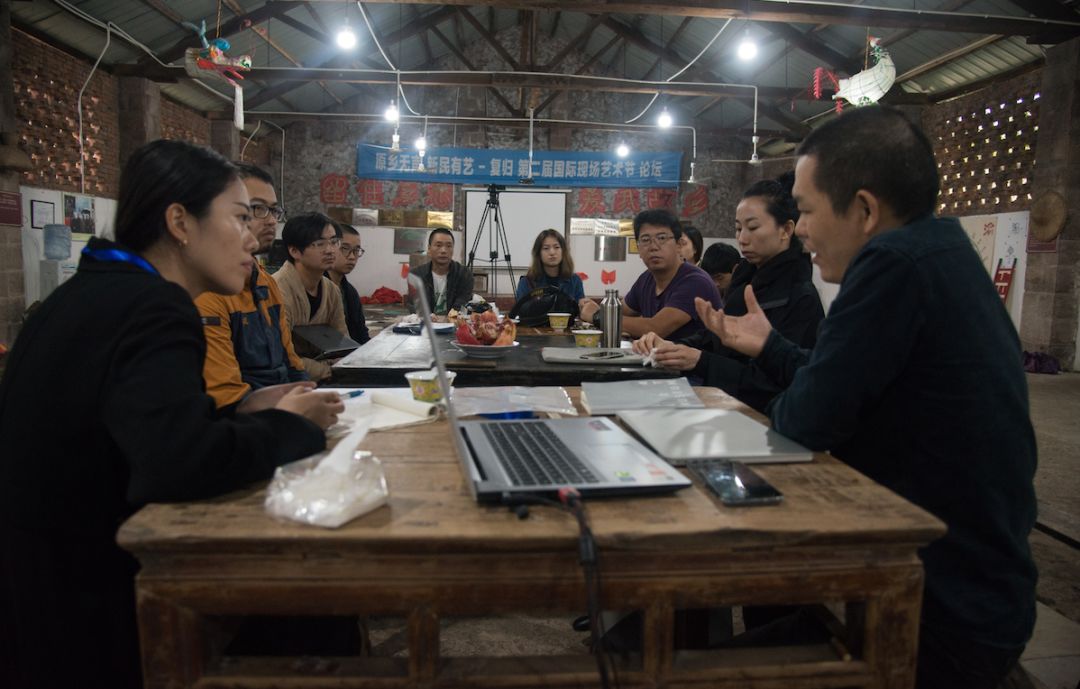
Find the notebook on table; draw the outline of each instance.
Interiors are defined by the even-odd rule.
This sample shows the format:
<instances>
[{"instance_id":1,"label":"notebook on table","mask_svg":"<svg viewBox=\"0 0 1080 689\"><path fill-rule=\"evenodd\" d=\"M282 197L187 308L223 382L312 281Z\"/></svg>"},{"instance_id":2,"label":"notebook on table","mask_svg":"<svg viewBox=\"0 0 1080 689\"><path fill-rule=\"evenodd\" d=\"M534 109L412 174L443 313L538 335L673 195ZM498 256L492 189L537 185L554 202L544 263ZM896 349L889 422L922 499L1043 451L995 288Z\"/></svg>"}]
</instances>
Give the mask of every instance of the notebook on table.
<instances>
[{"instance_id":1,"label":"notebook on table","mask_svg":"<svg viewBox=\"0 0 1080 689\"><path fill-rule=\"evenodd\" d=\"M671 492L691 485L691 481L607 418L573 418L534 420L460 421L450 397L445 364L432 328L424 328L429 338L457 454L470 492L478 502L514 502L516 497L540 495L554 496L560 488L572 486L585 496L657 494ZM421 281L410 274L408 283L415 291L420 314L425 323L430 323L430 307Z\"/></svg>"},{"instance_id":2,"label":"notebook on table","mask_svg":"<svg viewBox=\"0 0 1080 689\"><path fill-rule=\"evenodd\" d=\"M617 417L659 455L675 466L683 466L701 460L723 459L736 460L746 463L787 463L812 461L813 452L803 446L739 412L719 409L651 409L618 411Z\"/></svg>"}]
</instances>

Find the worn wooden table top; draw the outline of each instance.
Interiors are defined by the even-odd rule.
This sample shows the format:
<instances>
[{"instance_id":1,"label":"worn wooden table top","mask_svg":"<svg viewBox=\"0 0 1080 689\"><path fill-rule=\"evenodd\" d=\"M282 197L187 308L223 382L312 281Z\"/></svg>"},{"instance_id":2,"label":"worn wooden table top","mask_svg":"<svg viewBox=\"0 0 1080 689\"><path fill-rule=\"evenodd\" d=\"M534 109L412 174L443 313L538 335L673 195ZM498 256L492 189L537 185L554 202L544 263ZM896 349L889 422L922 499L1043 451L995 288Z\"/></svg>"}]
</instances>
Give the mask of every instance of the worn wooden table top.
<instances>
[{"instance_id":1,"label":"worn wooden table top","mask_svg":"<svg viewBox=\"0 0 1080 689\"><path fill-rule=\"evenodd\" d=\"M370 434L360 447L371 451L383 462L391 495L388 504L333 531L274 519L263 510L264 485L212 500L178 504L156 504L145 507L122 526L117 539L140 558L189 552L250 552L293 548L311 553L336 551L346 545L351 552L409 553L506 552L523 553L565 549L578 537L577 524L570 515L552 508L534 508L529 519L522 521L504 508L478 506L467 493L445 420L426 425ZM754 469L785 494L785 501L776 507L732 508L721 505L718 499L698 484L670 496L640 498L613 498L589 501L588 508L597 544L607 552L656 552L680 549L735 550L832 545L861 546L922 545L945 533L939 520L827 455L817 455L812 463L758 466ZM696 389L708 406L749 410L725 393L713 388ZM570 391L576 403L578 390Z\"/></svg>"}]
</instances>

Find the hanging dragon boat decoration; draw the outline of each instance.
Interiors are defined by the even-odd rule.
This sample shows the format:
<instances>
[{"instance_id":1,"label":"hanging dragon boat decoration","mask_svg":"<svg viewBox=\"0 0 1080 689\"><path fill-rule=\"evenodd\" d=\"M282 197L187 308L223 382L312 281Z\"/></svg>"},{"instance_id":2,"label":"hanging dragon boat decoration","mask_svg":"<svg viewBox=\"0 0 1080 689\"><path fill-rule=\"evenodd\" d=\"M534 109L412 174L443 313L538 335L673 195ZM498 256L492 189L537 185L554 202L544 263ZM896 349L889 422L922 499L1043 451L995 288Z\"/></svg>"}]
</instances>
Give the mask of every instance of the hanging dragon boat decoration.
<instances>
[{"instance_id":1,"label":"hanging dragon boat decoration","mask_svg":"<svg viewBox=\"0 0 1080 689\"><path fill-rule=\"evenodd\" d=\"M848 78L838 78L832 71L819 67L814 72L811 92L816 99L821 99L823 90L823 82L827 79L832 82L835 92L832 98L836 103L837 112L841 112L844 100L857 107L870 105L880 100L893 86L896 76L896 68L891 56L880 44L880 39L876 37L868 37L868 44L870 55L874 61L874 65Z\"/></svg>"},{"instance_id":2,"label":"hanging dragon boat decoration","mask_svg":"<svg viewBox=\"0 0 1080 689\"><path fill-rule=\"evenodd\" d=\"M190 28L199 38L202 44L202 48L188 48L185 52L185 69L189 76L196 78L210 77L225 81L234 87L234 123L237 129L243 129L244 121L243 90L238 82L244 79L242 72L250 71L252 64L251 55L230 57L225 54L231 47L230 42L223 38L216 38L211 41L206 38L206 23L204 19L198 27L190 22L183 22L184 26Z\"/></svg>"}]
</instances>

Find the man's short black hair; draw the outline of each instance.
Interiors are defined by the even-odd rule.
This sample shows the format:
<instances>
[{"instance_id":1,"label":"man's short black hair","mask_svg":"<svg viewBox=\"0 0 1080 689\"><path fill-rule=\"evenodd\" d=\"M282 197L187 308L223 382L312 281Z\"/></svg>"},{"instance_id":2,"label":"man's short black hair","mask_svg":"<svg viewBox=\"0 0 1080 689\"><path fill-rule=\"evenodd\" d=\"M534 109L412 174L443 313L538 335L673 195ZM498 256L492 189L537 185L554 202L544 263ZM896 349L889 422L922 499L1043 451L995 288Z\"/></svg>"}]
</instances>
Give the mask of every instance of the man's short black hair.
<instances>
[{"instance_id":1,"label":"man's short black hair","mask_svg":"<svg viewBox=\"0 0 1080 689\"><path fill-rule=\"evenodd\" d=\"M668 228L672 232L674 239L679 240L683 234L681 223L675 215L666 209L649 209L638 213L633 220L633 227L635 240L638 238L641 226L645 224Z\"/></svg>"},{"instance_id":2,"label":"man's short black hair","mask_svg":"<svg viewBox=\"0 0 1080 689\"><path fill-rule=\"evenodd\" d=\"M434 229L430 232L428 238L427 245L429 248L434 240L435 235L440 234L444 234L450 237L452 243L454 243L454 236L452 232L449 228L439 227Z\"/></svg>"},{"instance_id":3,"label":"man's short black hair","mask_svg":"<svg viewBox=\"0 0 1080 689\"><path fill-rule=\"evenodd\" d=\"M700 266L703 270L711 276L733 272L735 267L742 258L739 252L734 246L721 242L710 245L705 251Z\"/></svg>"},{"instance_id":4,"label":"man's short black hair","mask_svg":"<svg viewBox=\"0 0 1080 689\"><path fill-rule=\"evenodd\" d=\"M813 184L829 197L834 213L846 212L859 189L864 189L884 201L898 218L905 222L933 212L937 203L940 184L932 146L926 135L899 110L889 106L876 105L852 109L811 132L797 150L797 155L814 157L817 165Z\"/></svg>"},{"instance_id":5,"label":"man's short black hair","mask_svg":"<svg viewBox=\"0 0 1080 689\"><path fill-rule=\"evenodd\" d=\"M241 179L256 178L272 186L274 182L273 178L268 171L258 166L249 163L233 161L234 166L238 169L239 175Z\"/></svg>"},{"instance_id":6,"label":"man's short black hair","mask_svg":"<svg viewBox=\"0 0 1080 689\"><path fill-rule=\"evenodd\" d=\"M282 240L287 248L295 248L302 251L315 242L321 239L324 228L328 225L334 228L335 236L341 237L341 229L332 219L321 213L311 212L297 215L289 218L282 230ZM288 261L293 262L293 258L289 255Z\"/></svg>"},{"instance_id":7,"label":"man's short black hair","mask_svg":"<svg viewBox=\"0 0 1080 689\"><path fill-rule=\"evenodd\" d=\"M343 234L347 233L347 234L359 236L359 232L352 225L344 223L335 223L339 231L338 234L340 236Z\"/></svg>"}]
</instances>

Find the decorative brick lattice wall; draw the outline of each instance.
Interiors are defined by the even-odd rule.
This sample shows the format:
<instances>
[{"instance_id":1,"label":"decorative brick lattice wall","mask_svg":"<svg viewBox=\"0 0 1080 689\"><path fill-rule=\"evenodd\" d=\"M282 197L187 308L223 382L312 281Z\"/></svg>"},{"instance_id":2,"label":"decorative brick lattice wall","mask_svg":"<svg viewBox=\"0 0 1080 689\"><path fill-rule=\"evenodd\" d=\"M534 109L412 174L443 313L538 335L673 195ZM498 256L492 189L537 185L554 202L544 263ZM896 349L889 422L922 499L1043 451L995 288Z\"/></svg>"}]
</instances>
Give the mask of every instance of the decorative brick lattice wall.
<instances>
[{"instance_id":1,"label":"decorative brick lattice wall","mask_svg":"<svg viewBox=\"0 0 1080 689\"><path fill-rule=\"evenodd\" d=\"M206 146L210 145L210 121L196 112L184 106L162 97L161 102L161 136L166 139L186 141Z\"/></svg>"},{"instance_id":2,"label":"decorative brick lattice wall","mask_svg":"<svg viewBox=\"0 0 1080 689\"><path fill-rule=\"evenodd\" d=\"M22 173L26 185L69 191L80 191L80 179L77 98L92 66L19 31L12 29L14 87L17 119L20 127L20 143L35 165L34 170ZM85 178L86 194L116 197L119 176L118 147L117 85L114 77L99 70L94 75L83 95L83 115Z\"/></svg>"},{"instance_id":3,"label":"decorative brick lattice wall","mask_svg":"<svg viewBox=\"0 0 1080 689\"><path fill-rule=\"evenodd\" d=\"M1028 209L1031 202L1039 117L1041 71L1035 71L964 97L943 103L924 111L923 124L934 146L941 178L941 192L938 210L940 214L958 216L1019 211Z\"/></svg>"}]
</instances>

